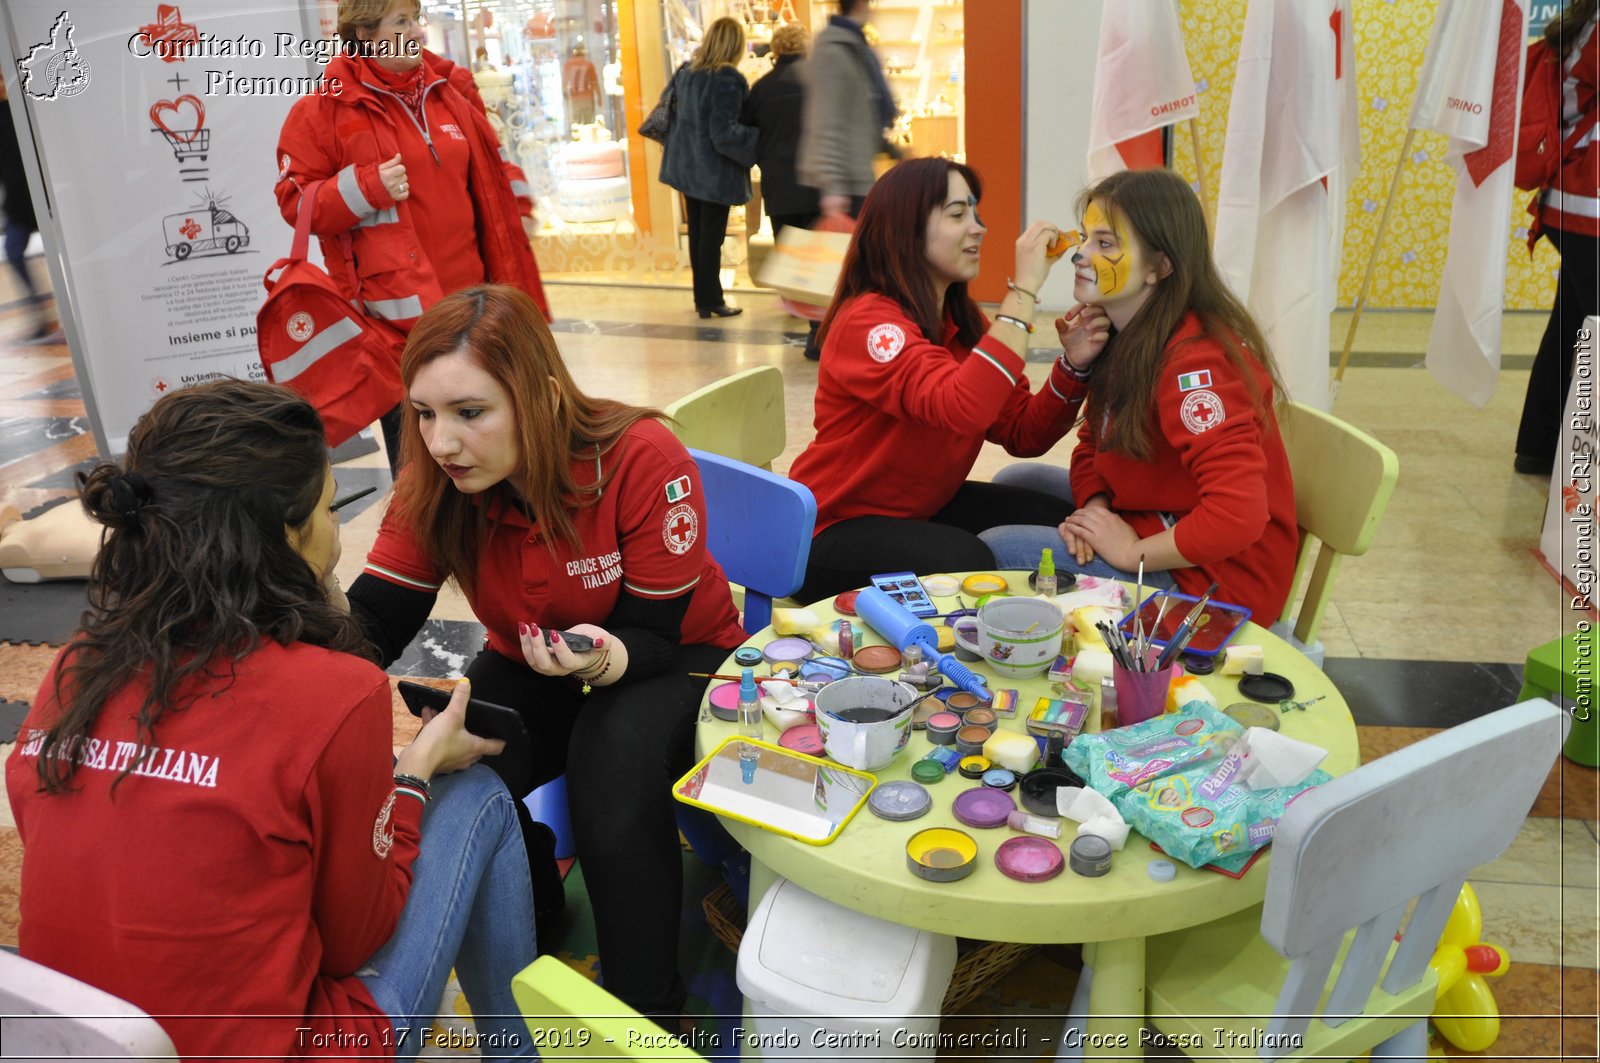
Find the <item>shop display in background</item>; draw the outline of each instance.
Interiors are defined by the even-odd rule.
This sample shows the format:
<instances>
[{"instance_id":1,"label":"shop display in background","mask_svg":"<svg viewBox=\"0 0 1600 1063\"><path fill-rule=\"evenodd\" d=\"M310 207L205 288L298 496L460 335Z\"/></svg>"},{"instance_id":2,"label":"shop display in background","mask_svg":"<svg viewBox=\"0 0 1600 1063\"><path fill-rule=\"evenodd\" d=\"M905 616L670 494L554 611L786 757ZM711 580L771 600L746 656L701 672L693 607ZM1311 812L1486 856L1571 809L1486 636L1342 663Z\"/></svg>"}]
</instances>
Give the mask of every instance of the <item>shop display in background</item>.
<instances>
[{"instance_id":1,"label":"shop display in background","mask_svg":"<svg viewBox=\"0 0 1600 1063\"><path fill-rule=\"evenodd\" d=\"M878 53L901 114L888 139L905 154L917 156L945 156L964 161L964 6L960 3L937 3L932 0L881 0L872 7L871 20L864 28L865 36Z\"/></svg>"}]
</instances>

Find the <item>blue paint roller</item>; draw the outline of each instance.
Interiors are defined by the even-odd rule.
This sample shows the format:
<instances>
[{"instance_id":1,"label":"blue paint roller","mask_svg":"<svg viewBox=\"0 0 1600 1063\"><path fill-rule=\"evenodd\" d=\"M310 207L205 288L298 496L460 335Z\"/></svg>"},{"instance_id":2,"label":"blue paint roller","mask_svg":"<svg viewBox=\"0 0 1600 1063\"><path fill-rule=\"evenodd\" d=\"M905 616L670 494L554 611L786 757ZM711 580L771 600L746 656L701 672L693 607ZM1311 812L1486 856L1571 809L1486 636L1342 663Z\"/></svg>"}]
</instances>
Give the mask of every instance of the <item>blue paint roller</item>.
<instances>
[{"instance_id":1,"label":"blue paint roller","mask_svg":"<svg viewBox=\"0 0 1600 1063\"><path fill-rule=\"evenodd\" d=\"M879 588L868 586L858 594L854 607L860 619L887 641L901 650L914 643L921 645L926 659L933 663L942 674L964 690L985 701L990 700L991 694L983 680L952 655L939 651L937 634L931 625L921 620Z\"/></svg>"}]
</instances>

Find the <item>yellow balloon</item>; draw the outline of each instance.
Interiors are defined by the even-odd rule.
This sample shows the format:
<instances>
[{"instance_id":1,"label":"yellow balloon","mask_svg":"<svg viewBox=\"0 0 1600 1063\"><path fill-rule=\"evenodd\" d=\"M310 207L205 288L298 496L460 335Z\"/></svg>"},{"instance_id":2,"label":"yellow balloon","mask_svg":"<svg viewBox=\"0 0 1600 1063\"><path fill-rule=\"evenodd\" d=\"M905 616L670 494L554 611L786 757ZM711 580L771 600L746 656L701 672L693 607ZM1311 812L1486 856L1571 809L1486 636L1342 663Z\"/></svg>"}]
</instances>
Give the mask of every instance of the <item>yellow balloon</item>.
<instances>
[{"instance_id":1,"label":"yellow balloon","mask_svg":"<svg viewBox=\"0 0 1600 1063\"><path fill-rule=\"evenodd\" d=\"M1441 946L1434 954L1429 964L1437 976L1438 984L1437 994L1441 998L1449 992L1466 970L1466 955L1459 946Z\"/></svg>"},{"instance_id":2,"label":"yellow balloon","mask_svg":"<svg viewBox=\"0 0 1600 1063\"><path fill-rule=\"evenodd\" d=\"M1482 912L1477 896L1470 884L1464 884L1440 938L1440 946L1448 945L1463 946L1479 943L1482 931Z\"/></svg>"},{"instance_id":3,"label":"yellow balloon","mask_svg":"<svg viewBox=\"0 0 1600 1063\"><path fill-rule=\"evenodd\" d=\"M1491 991L1481 976L1473 974L1459 979L1450 992L1440 994L1432 1020L1442 1036L1458 1049L1468 1052L1478 1052L1487 1049L1498 1037L1500 1024L1497 1006Z\"/></svg>"}]
</instances>

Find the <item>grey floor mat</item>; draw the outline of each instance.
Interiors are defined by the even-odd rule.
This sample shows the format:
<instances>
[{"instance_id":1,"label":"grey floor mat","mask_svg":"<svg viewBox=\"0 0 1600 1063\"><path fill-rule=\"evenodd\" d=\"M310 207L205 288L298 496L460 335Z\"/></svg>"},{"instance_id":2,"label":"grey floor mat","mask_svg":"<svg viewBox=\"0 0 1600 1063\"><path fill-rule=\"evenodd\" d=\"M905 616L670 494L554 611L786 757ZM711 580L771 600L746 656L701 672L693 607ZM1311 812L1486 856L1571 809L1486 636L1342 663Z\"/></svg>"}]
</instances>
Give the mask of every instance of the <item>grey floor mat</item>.
<instances>
[{"instance_id":1,"label":"grey floor mat","mask_svg":"<svg viewBox=\"0 0 1600 1063\"><path fill-rule=\"evenodd\" d=\"M61 645L77 630L80 617L87 607L87 580L51 581L33 584L14 583L0 575L0 642Z\"/></svg>"}]
</instances>

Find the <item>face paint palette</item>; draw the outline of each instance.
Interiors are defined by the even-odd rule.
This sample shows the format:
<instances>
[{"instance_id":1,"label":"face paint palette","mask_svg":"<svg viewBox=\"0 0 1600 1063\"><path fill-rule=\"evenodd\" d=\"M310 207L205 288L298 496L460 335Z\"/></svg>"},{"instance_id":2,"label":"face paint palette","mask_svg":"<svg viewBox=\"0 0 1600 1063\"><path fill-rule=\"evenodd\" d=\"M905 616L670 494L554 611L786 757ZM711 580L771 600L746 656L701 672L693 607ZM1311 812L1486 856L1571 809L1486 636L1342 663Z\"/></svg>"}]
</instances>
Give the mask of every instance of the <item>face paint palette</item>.
<instances>
[{"instance_id":1,"label":"face paint palette","mask_svg":"<svg viewBox=\"0 0 1600 1063\"><path fill-rule=\"evenodd\" d=\"M776 639L766 644L762 650L763 656L768 663L803 661L810 658L815 650L808 640L795 637L785 637Z\"/></svg>"},{"instance_id":2,"label":"face paint palette","mask_svg":"<svg viewBox=\"0 0 1600 1063\"><path fill-rule=\"evenodd\" d=\"M1008 792L984 786L964 791L954 799L952 811L956 819L969 826L982 829L987 829L1005 826L1010 813L1018 809L1015 802Z\"/></svg>"},{"instance_id":3,"label":"face paint palette","mask_svg":"<svg viewBox=\"0 0 1600 1063\"><path fill-rule=\"evenodd\" d=\"M994 855L996 867L1009 878L1025 882L1041 882L1053 878L1061 873L1065 865L1065 860L1059 848L1046 838L1027 836L1018 836L1001 843Z\"/></svg>"},{"instance_id":4,"label":"face paint palette","mask_svg":"<svg viewBox=\"0 0 1600 1063\"><path fill-rule=\"evenodd\" d=\"M727 682L714 687L709 692L708 699L711 712L717 719L728 722L736 722L738 718L739 682Z\"/></svg>"},{"instance_id":5,"label":"face paint palette","mask_svg":"<svg viewBox=\"0 0 1600 1063\"><path fill-rule=\"evenodd\" d=\"M906 849L908 866L912 873L926 880L937 882L951 882L967 877L975 868L978 847L975 840L965 832L950 828L940 827L919 831L908 840Z\"/></svg>"}]
</instances>

